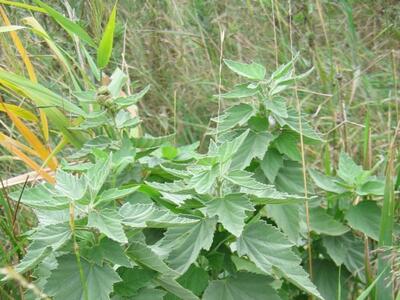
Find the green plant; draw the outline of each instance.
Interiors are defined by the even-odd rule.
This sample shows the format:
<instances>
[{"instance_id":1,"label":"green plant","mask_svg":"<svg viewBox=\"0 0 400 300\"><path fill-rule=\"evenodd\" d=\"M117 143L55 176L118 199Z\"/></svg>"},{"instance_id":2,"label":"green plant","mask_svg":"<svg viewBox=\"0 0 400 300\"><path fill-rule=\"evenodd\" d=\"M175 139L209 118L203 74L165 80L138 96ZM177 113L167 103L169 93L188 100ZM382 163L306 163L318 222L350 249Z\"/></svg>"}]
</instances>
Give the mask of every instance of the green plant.
<instances>
[{"instance_id":1,"label":"green plant","mask_svg":"<svg viewBox=\"0 0 400 300\"><path fill-rule=\"evenodd\" d=\"M383 182L355 164L345 153L341 154L337 179L329 178L314 171L310 171L318 186L338 196L325 198L314 195L305 199L298 141L301 133L306 143L322 142L320 137L303 117L300 132L298 116L281 94L287 93L292 84L306 75L296 76L293 71L295 59L280 67L267 78L265 67L255 63L247 64L226 60L226 66L249 81L220 96L226 99L239 99L240 103L232 105L215 118L207 154L197 152L198 143L179 147L172 145L173 135L161 137L137 136L135 130L141 121L125 109L138 102L150 87L130 96L120 96L126 76L117 68L109 85L75 94L80 104L90 104L94 110L81 115L83 121L72 129L83 131L92 137L80 150L64 161L56 176L56 185L43 184L24 190L20 201L34 210L39 222L37 227L28 233L31 243L25 256L15 269L20 273L32 272L36 285L48 295L57 299L124 299L140 297L175 299L264 299L267 293L273 299L294 298L306 293L322 299L345 297L349 283L343 280L350 275L360 287L367 283L363 270L363 243L349 228L360 231L376 241L380 227L366 220L380 217L380 210L375 202L366 200L352 207L353 193L370 197L383 195ZM310 229L312 238L314 277L312 281L302 265L308 265L307 244ZM18 202L21 193L15 191L10 197ZM303 205L306 199L311 205L308 212ZM60 285L60 281L67 281L68 285Z\"/></svg>"}]
</instances>

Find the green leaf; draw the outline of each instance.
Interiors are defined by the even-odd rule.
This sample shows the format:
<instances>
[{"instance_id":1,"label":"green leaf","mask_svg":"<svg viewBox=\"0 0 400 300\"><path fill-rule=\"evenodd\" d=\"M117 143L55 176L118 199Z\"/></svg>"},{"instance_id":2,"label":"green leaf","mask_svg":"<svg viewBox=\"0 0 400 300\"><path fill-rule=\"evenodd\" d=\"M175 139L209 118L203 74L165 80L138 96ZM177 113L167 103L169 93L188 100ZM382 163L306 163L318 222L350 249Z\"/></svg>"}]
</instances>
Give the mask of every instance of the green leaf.
<instances>
[{"instance_id":1,"label":"green leaf","mask_svg":"<svg viewBox=\"0 0 400 300\"><path fill-rule=\"evenodd\" d=\"M57 197L57 195L53 188L49 185L45 184L39 184L32 188L26 188L22 194L22 196L20 191L13 192L9 194L10 198L15 201L19 201L24 204L32 208L52 210L53 209L63 209L68 208L70 201L68 198L62 197Z\"/></svg>"},{"instance_id":2,"label":"green leaf","mask_svg":"<svg viewBox=\"0 0 400 300\"><path fill-rule=\"evenodd\" d=\"M128 128L137 126L141 122L139 118L137 117L133 117L131 113L127 111L121 110L116 114L115 121L116 128L120 129L124 128Z\"/></svg>"},{"instance_id":3,"label":"green leaf","mask_svg":"<svg viewBox=\"0 0 400 300\"><path fill-rule=\"evenodd\" d=\"M156 272L151 270L139 268L138 266L133 268L119 268L118 271L119 276L122 278L122 282L115 283L114 289L115 293L121 296L126 297L132 297L136 295L140 294L140 289L144 288L144 287L148 286L151 281L155 276Z\"/></svg>"},{"instance_id":4,"label":"green leaf","mask_svg":"<svg viewBox=\"0 0 400 300\"><path fill-rule=\"evenodd\" d=\"M46 294L53 296L55 300L80 300L85 299L85 291L86 289L88 299L105 300L110 300L109 294L112 292L114 283L121 281L121 279L115 271L107 265L101 266L89 263L85 260L81 258L80 263L84 280L84 288L82 285L79 269L75 255L65 255L57 258L58 265L57 269L51 272L51 275L46 284L44 290Z\"/></svg>"},{"instance_id":5,"label":"green leaf","mask_svg":"<svg viewBox=\"0 0 400 300\"><path fill-rule=\"evenodd\" d=\"M327 214L323 208L319 207L310 208L309 213L311 230L319 234L322 234L334 236L339 236L349 231L349 228L333 218L331 215Z\"/></svg>"},{"instance_id":6,"label":"green leaf","mask_svg":"<svg viewBox=\"0 0 400 300\"><path fill-rule=\"evenodd\" d=\"M259 221L246 225L242 235L239 238L237 242L237 251L240 256L246 255L263 271L272 275L273 267L281 271L288 280L307 292L321 299L323 299L312 282L310 281L309 276L300 265L301 259L294 254L291 249L292 243L285 239L282 233L272 226L261 221Z\"/></svg>"},{"instance_id":7,"label":"green leaf","mask_svg":"<svg viewBox=\"0 0 400 300\"><path fill-rule=\"evenodd\" d=\"M349 226L356 230L360 231L376 241L380 240L379 239L380 226L381 214L381 210L378 206L375 201L363 201L358 204L350 208L346 214L345 218L348 222Z\"/></svg>"},{"instance_id":8,"label":"green leaf","mask_svg":"<svg viewBox=\"0 0 400 300\"><path fill-rule=\"evenodd\" d=\"M371 195L383 196L384 194L385 184L383 181L377 180L368 180L368 181L360 186L357 187L356 192L357 194L362 196Z\"/></svg>"},{"instance_id":9,"label":"green leaf","mask_svg":"<svg viewBox=\"0 0 400 300\"><path fill-rule=\"evenodd\" d=\"M280 153L284 154L294 161L301 161L301 155L300 153L297 145L299 140L296 134L292 132L285 130L274 140L274 144L277 149Z\"/></svg>"},{"instance_id":10,"label":"green leaf","mask_svg":"<svg viewBox=\"0 0 400 300\"><path fill-rule=\"evenodd\" d=\"M336 184L334 178L328 176L323 174L322 173L312 169L309 169L308 171L311 177L317 186L322 189L326 191L331 192L338 194L341 194L347 192L347 190Z\"/></svg>"},{"instance_id":11,"label":"green leaf","mask_svg":"<svg viewBox=\"0 0 400 300\"><path fill-rule=\"evenodd\" d=\"M188 224L179 227L169 228L165 234L164 238L159 243L159 247L168 253L167 261L171 267L180 273L184 273L197 258L202 249L208 250L211 246L213 239L216 223L216 218L211 218L207 219L204 219L195 224Z\"/></svg>"},{"instance_id":12,"label":"green leaf","mask_svg":"<svg viewBox=\"0 0 400 300\"><path fill-rule=\"evenodd\" d=\"M344 152L341 152L339 158L339 162L337 174L341 178L348 184L352 185L356 184L359 180L361 178L364 176L365 172L362 168L362 167L358 165L353 161L349 155Z\"/></svg>"},{"instance_id":13,"label":"green leaf","mask_svg":"<svg viewBox=\"0 0 400 300\"><path fill-rule=\"evenodd\" d=\"M276 115L282 118L288 118L288 114L286 102L285 98L281 97L274 97L274 98L265 100L264 103L266 109L271 111L272 112Z\"/></svg>"},{"instance_id":14,"label":"green leaf","mask_svg":"<svg viewBox=\"0 0 400 300\"><path fill-rule=\"evenodd\" d=\"M122 219L118 212L113 209L102 209L98 211L90 211L88 218L88 226L93 227L97 229L111 239L121 243L127 243L128 241L123 229L122 223Z\"/></svg>"},{"instance_id":15,"label":"green leaf","mask_svg":"<svg viewBox=\"0 0 400 300\"><path fill-rule=\"evenodd\" d=\"M206 203L206 209L207 213L210 217L217 216L219 220L227 230L236 236L240 236L244 228L246 215L246 211L254 211L254 208L250 201L247 198L240 194L233 194L225 196L224 198L216 198Z\"/></svg>"},{"instance_id":16,"label":"green leaf","mask_svg":"<svg viewBox=\"0 0 400 300\"><path fill-rule=\"evenodd\" d=\"M163 228L170 227L179 226L187 224L193 224L197 223L200 219L189 218L176 214L164 208L158 207L153 204L144 204L140 203L136 204L126 203L121 207L119 212L123 219L122 221L125 225L136 228L143 228L147 227L156 228Z\"/></svg>"},{"instance_id":17,"label":"green leaf","mask_svg":"<svg viewBox=\"0 0 400 300\"><path fill-rule=\"evenodd\" d=\"M242 103L231 107L224 112L224 114L219 117L213 118L212 120L217 123L217 126L214 131L223 132L232 128L236 126L243 126L255 113L254 106Z\"/></svg>"},{"instance_id":18,"label":"green leaf","mask_svg":"<svg viewBox=\"0 0 400 300\"><path fill-rule=\"evenodd\" d=\"M43 2L38 0L34 0L34 2L43 8L53 19L71 35L75 35L79 37L82 41L93 47L96 47L94 42L87 32L83 29L77 24L66 18L61 14L48 5Z\"/></svg>"},{"instance_id":19,"label":"green leaf","mask_svg":"<svg viewBox=\"0 0 400 300\"><path fill-rule=\"evenodd\" d=\"M72 234L70 228L69 223L60 223L58 224L50 225L42 227L38 227L34 233L29 237L29 239L42 243L42 245L47 246L51 246L55 250L59 249L62 246L71 238Z\"/></svg>"},{"instance_id":20,"label":"green leaf","mask_svg":"<svg viewBox=\"0 0 400 300\"><path fill-rule=\"evenodd\" d=\"M161 286L166 290L171 293L175 295L180 299L191 300L198 300L200 299L189 290L181 286L176 280L169 276L161 275L153 281L155 281L155 282Z\"/></svg>"},{"instance_id":21,"label":"green leaf","mask_svg":"<svg viewBox=\"0 0 400 300\"><path fill-rule=\"evenodd\" d=\"M134 300L162 300L166 299L164 297L167 293L166 291L158 289L152 288L144 288L140 290L139 289L139 294L129 299Z\"/></svg>"},{"instance_id":22,"label":"green leaf","mask_svg":"<svg viewBox=\"0 0 400 300\"><path fill-rule=\"evenodd\" d=\"M358 275L362 279L364 279L364 245L362 241L354 236L350 233L345 233L347 234L341 236L335 237L323 236L323 244L327 251L329 255L338 266L344 264L349 271L354 275Z\"/></svg>"},{"instance_id":23,"label":"green leaf","mask_svg":"<svg viewBox=\"0 0 400 300\"><path fill-rule=\"evenodd\" d=\"M302 165L295 161L284 160L283 165L279 170L274 182L278 190L287 192L288 193L304 195L304 181L302 169ZM309 188L310 192L312 190L310 186Z\"/></svg>"},{"instance_id":24,"label":"green leaf","mask_svg":"<svg viewBox=\"0 0 400 300\"><path fill-rule=\"evenodd\" d=\"M289 240L295 244L299 244L300 236L300 221L299 206L295 204L284 204L280 205L267 205L266 208L268 217L272 218L280 229L286 234Z\"/></svg>"},{"instance_id":25,"label":"green leaf","mask_svg":"<svg viewBox=\"0 0 400 300\"><path fill-rule=\"evenodd\" d=\"M278 121L281 126L285 126L286 125L291 129L296 132L306 137L316 141L323 141L318 133L314 130L306 119L305 119L303 115L301 119L302 130L300 130L299 118L297 113L294 109L290 108L288 110L288 116L287 118L283 118L276 114L275 115L276 120Z\"/></svg>"},{"instance_id":26,"label":"green leaf","mask_svg":"<svg viewBox=\"0 0 400 300\"><path fill-rule=\"evenodd\" d=\"M250 64L242 63L230 60L224 59L224 62L228 67L230 69L234 72L240 75L251 79L258 80L263 80L265 77L266 73L266 69L261 65L254 62Z\"/></svg>"},{"instance_id":27,"label":"green leaf","mask_svg":"<svg viewBox=\"0 0 400 300\"><path fill-rule=\"evenodd\" d=\"M103 33L103 35L98 47L97 52L97 64L100 69L102 69L106 67L110 59L113 47L114 32L115 28L116 13L117 5L115 4L110 15L108 22Z\"/></svg>"},{"instance_id":28,"label":"green leaf","mask_svg":"<svg viewBox=\"0 0 400 300\"><path fill-rule=\"evenodd\" d=\"M127 255L134 261L139 264L155 271L162 274L174 277L176 277L179 275L176 271L171 269L151 248L144 244L140 242L132 242L128 248Z\"/></svg>"},{"instance_id":29,"label":"green leaf","mask_svg":"<svg viewBox=\"0 0 400 300\"><path fill-rule=\"evenodd\" d=\"M208 193L210 189L211 189L215 182L218 176L219 172L219 165L215 165L215 166L208 170L205 170L200 172L196 174L191 178L188 185L195 189L197 193L202 194Z\"/></svg>"},{"instance_id":30,"label":"green leaf","mask_svg":"<svg viewBox=\"0 0 400 300\"><path fill-rule=\"evenodd\" d=\"M85 194L86 190L86 182L84 177L75 176L62 170L58 170L56 176L56 182L55 189L58 193L58 196L64 196L69 198L73 200L78 200L82 198Z\"/></svg>"},{"instance_id":31,"label":"green leaf","mask_svg":"<svg viewBox=\"0 0 400 300\"><path fill-rule=\"evenodd\" d=\"M15 268L16 271L21 274L26 272L34 268L46 257L51 253L52 249L50 246L46 246L45 244L40 241L33 241L29 246L27 250L27 252L23 258Z\"/></svg>"},{"instance_id":32,"label":"green leaf","mask_svg":"<svg viewBox=\"0 0 400 300\"><path fill-rule=\"evenodd\" d=\"M137 103L150 89L150 85L147 85L144 89L137 93L125 97L121 97L114 100L114 103L118 105L119 108L125 108Z\"/></svg>"},{"instance_id":33,"label":"green leaf","mask_svg":"<svg viewBox=\"0 0 400 300\"><path fill-rule=\"evenodd\" d=\"M254 174L246 171L239 170L230 171L230 172L224 176L225 179L234 184L248 189L255 190L262 190L266 188L266 185L257 181L251 176Z\"/></svg>"},{"instance_id":34,"label":"green leaf","mask_svg":"<svg viewBox=\"0 0 400 300\"><path fill-rule=\"evenodd\" d=\"M253 273L255 274L266 275L266 272L264 272L257 267L253 262L247 259L240 257L232 255L231 258L231 259L235 266L238 272L239 271L243 271Z\"/></svg>"},{"instance_id":35,"label":"green leaf","mask_svg":"<svg viewBox=\"0 0 400 300\"><path fill-rule=\"evenodd\" d=\"M271 279L266 276L248 273L240 272L233 277L228 277L222 280L217 280L211 281L204 294L202 300L241 300L245 299L258 300L263 300L267 299L272 300L279 300L281 299L275 290L270 286Z\"/></svg>"},{"instance_id":36,"label":"green leaf","mask_svg":"<svg viewBox=\"0 0 400 300\"><path fill-rule=\"evenodd\" d=\"M259 91L257 88L249 88L249 83L244 83L246 84L241 84L237 85L230 91L224 94L220 95L223 98L228 99L232 99L248 97L256 95Z\"/></svg>"},{"instance_id":37,"label":"green leaf","mask_svg":"<svg viewBox=\"0 0 400 300\"><path fill-rule=\"evenodd\" d=\"M96 200L96 203L102 203L111 201L123 198L131 194L136 191L137 191L140 186L135 186L135 187L119 189L118 188L114 188L106 190L100 194Z\"/></svg>"},{"instance_id":38,"label":"green leaf","mask_svg":"<svg viewBox=\"0 0 400 300\"><path fill-rule=\"evenodd\" d=\"M208 281L209 277L207 272L202 268L192 265L191 266L182 276L180 276L176 281L180 284L185 288L193 292L195 295L200 296L206 288L208 284Z\"/></svg>"},{"instance_id":39,"label":"green leaf","mask_svg":"<svg viewBox=\"0 0 400 300\"><path fill-rule=\"evenodd\" d=\"M156 148L164 144L172 141L175 135L176 134L166 135L168 136L155 137L149 136L149 135L137 138L132 138L133 142L136 147L145 149Z\"/></svg>"},{"instance_id":40,"label":"green leaf","mask_svg":"<svg viewBox=\"0 0 400 300\"><path fill-rule=\"evenodd\" d=\"M251 162L253 158L263 159L264 156L268 148L270 143L274 138L269 132L258 132L250 131L245 140L236 152L231 165L231 170L239 169L240 170L246 168Z\"/></svg>"},{"instance_id":41,"label":"green leaf","mask_svg":"<svg viewBox=\"0 0 400 300\"><path fill-rule=\"evenodd\" d=\"M325 300L343 300L348 299L348 291L346 279L347 279L349 275L343 267L341 271L331 260L313 260L313 270L317 276L314 276L313 280L318 289Z\"/></svg>"},{"instance_id":42,"label":"green leaf","mask_svg":"<svg viewBox=\"0 0 400 300\"><path fill-rule=\"evenodd\" d=\"M260 166L264 174L271 183L274 183L276 177L279 171L283 166L283 158L281 154L279 152L272 148L270 148L265 154L261 162L260 161Z\"/></svg>"},{"instance_id":43,"label":"green leaf","mask_svg":"<svg viewBox=\"0 0 400 300\"><path fill-rule=\"evenodd\" d=\"M98 159L94 165L90 168L88 170L86 174L87 180L88 185L92 200L93 201L105 182L111 170L112 164L112 155L110 154L106 159L102 158L103 159Z\"/></svg>"},{"instance_id":44,"label":"green leaf","mask_svg":"<svg viewBox=\"0 0 400 300\"><path fill-rule=\"evenodd\" d=\"M120 244L110 239L106 238L102 238L99 244L92 248L87 249L87 257L91 259L98 264L101 265L103 264L103 260L107 260L113 263L121 266L130 267L132 266L128 258Z\"/></svg>"}]
</instances>

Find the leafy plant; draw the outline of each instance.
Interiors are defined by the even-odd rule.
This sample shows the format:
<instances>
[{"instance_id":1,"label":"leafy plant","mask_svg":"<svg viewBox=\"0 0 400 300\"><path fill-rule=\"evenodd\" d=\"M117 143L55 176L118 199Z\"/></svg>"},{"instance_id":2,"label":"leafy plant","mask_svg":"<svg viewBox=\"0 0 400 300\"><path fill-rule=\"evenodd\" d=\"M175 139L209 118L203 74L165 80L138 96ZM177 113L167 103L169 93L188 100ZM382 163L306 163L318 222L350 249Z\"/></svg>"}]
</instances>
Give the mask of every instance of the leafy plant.
<instances>
[{"instance_id":1,"label":"leafy plant","mask_svg":"<svg viewBox=\"0 0 400 300\"><path fill-rule=\"evenodd\" d=\"M30 242L24 257L15 267L16 272L32 277L34 286L53 299L266 299L301 299L307 295L320 299L349 299L350 287L363 299L377 286L387 295L393 291L380 283L387 270L380 265L376 278L372 280L365 255L383 236L380 220L384 223L379 200L385 196L384 214L391 214L393 202L392 169L385 181L374 175L379 168L379 164L371 170L364 170L342 151L336 176L327 176L316 170L308 171L316 186L308 183L308 198L305 200L301 156L298 145L302 136L305 143L311 145L323 142L320 134L313 129L306 115L300 114L290 105L291 87L312 71L297 76L294 70L295 58L269 75L263 66L254 62L248 64L225 59L226 67L246 80L218 98L236 101L212 120L214 126L208 133L210 138L206 154L198 151L199 143L177 147L173 142L175 134L157 137L140 134L141 119L130 109L150 90L149 85L131 96L123 90L129 77L117 67L108 81L103 81L101 87L88 80L84 86L74 85L73 100L62 106L77 118L75 123L59 128L71 141L77 137L76 151L61 161L55 176L55 184L43 183L10 194L11 200L31 208L37 219L37 226L25 233ZM4 88L18 86L18 90L36 102L47 100L60 107L60 98L48 89L0 69L0 82ZM81 48L92 71L94 82L98 81L110 59L116 11L115 6L97 51L97 66L86 47ZM92 48L96 44L78 24L67 19L41 1L35 2L67 31ZM63 58L58 56L74 83L79 81ZM57 53L57 48L43 32L48 45ZM30 289L25 296L34 298L39 295ZM305 267L311 265L314 271L311 277ZM40 31L36 23L30 20L30 25ZM391 240L392 233L385 235L385 240ZM313 256L307 255L311 244ZM308 201L308 210L303 204Z\"/></svg>"}]
</instances>

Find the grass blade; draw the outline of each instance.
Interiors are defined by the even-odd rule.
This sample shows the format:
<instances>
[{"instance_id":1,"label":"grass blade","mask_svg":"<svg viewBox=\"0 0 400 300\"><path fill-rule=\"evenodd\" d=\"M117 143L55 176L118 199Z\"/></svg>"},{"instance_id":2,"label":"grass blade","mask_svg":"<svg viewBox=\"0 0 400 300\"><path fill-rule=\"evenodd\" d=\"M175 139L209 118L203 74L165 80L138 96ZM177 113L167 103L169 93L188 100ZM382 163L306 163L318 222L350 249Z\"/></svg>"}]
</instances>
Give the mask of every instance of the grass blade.
<instances>
[{"instance_id":1,"label":"grass blade","mask_svg":"<svg viewBox=\"0 0 400 300\"><path fill-rule=\"evenodd\" d=\"M39 0L35 0L35 2L45 10L58 24L66 30L69 34L78 36L82 41L93 47L95 47L96 46L93 40L85 30L76 23L72 21L65 17L57 11L43 2Z\"/></svg>"},{"instance_id":2,"label":"grass blade","mask_svg":"<svg viewBox=\"0 0 400 300\"><path fill-rule=\"evenodd\" d=\"M111 56L113 45L113 40L115 27L116 11L117 4L115 4L112 11L105 29L97 51L97 64L100 69L101 69L105 68L109 61Z\"/></svg>"}]
</instances>

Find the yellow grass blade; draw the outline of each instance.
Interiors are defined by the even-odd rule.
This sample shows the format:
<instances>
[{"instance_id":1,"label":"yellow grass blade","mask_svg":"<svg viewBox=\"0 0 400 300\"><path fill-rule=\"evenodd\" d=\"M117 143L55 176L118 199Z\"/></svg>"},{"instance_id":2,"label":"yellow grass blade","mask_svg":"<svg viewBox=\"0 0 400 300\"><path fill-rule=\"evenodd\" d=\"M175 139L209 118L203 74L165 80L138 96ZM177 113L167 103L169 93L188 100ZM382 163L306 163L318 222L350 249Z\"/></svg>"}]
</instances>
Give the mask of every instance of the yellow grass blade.
<instances>
[{"instance_id":1,"label":"yellow grass blade","mask_svg":"<svg viewBox=\"0 0 400 300\"><path fill-rule=\"evenodd\" d=\"M7 136L0 132L0 144L4 146L5 145L9 147L19 148L21 150L33 156L38 156L37 152L29 147Z\"/></svg>"},{"instance_id":2,"label":"yellow grass blade","mask_svg":"<svg viewBox=\"0 0 400 300\"><path fill-rule=\"evenodd\" d=\"M4 107L9 111L10 111L19 117L25 120L35 122L35 123L39 122L38 118L30 111L23 108L19 106L11 104L4 103L4 104L0 106L0 111L6 112L5 111Z\"/></svg>"},{"instance_id":3,"label":"yellow grass blade","mask_svg":"<svg viewBox=\"0 0 400 300\"><path fill-rule=\"evenodd\" d=\"M48 149L42 143L39 139L21 120L13 113L8 110L4 105L3 101L0 98L0 106L2 106L4 111L6 112L8 116L21 134L24 138L32 147L37 152L39 156L44 162L50 154ZM57 161L53 158L47 165L54 171L57 167Z\"/></svg>"},{"instance_id":4,"label":"yellow grass blade","mask_svg":"<svg viewBox=\"0 0 400 300\"><path fill-rule=\"evenodd\" d=\"M44 170L35 162L26 155L16 147L13 147L6 143L2 143L1 138L0 140L0 144L10 152L16 156L28 166L35 171L43 178L50 183L54 184L55 183L55 179Z\"/></svg>"},{"instance_id":5,"label":"yellow grass blade","mask_svg":"<svg viewBox=\"0 0 400 300\"><path fill-rule=\"evenodd\" d=\"M28 54L16 32L11 30L9 33L22 59L25 65L29 75L30 80L36 83L38 82L34 69ZM40 114L41 124L43 134L45 141L48 141L49 137L48 121L44 111L40 110ZM5 11L1 5L0 8L0 14L6 26L10 26L12 25Z\"/></svg>"}]
</instances>

